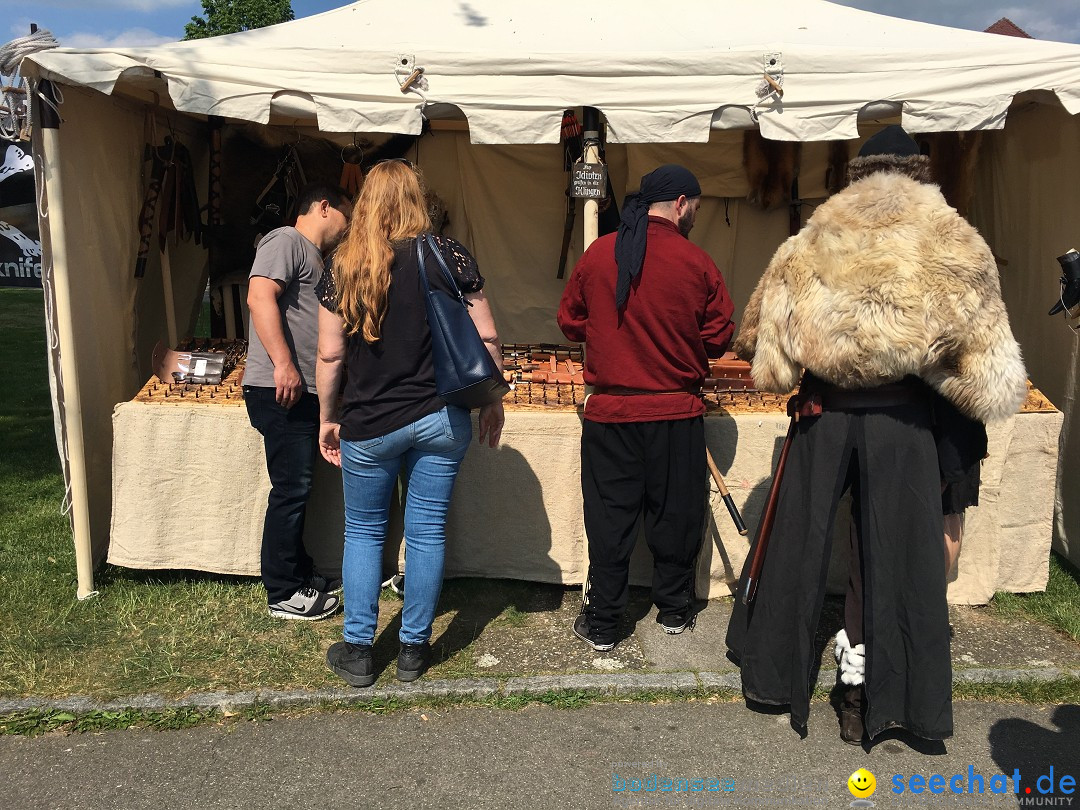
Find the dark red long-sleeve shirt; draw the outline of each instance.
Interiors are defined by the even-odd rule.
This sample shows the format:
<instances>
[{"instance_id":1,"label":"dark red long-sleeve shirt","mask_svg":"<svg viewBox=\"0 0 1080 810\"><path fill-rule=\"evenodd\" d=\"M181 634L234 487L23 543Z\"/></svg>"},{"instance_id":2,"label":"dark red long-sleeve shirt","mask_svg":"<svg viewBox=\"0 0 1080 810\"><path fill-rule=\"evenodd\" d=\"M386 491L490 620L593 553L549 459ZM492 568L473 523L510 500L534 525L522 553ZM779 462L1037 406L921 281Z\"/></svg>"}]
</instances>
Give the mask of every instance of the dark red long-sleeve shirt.
<instances>
[{"instance_id":1,"label":"dark red long-sleeve shirt","mask_svg":"<svg viewBox=\"0 0 1080 810\"><path fill-rule=\"evenodd\" d=\"M706 252L682 236L674 222L650 215L645 259L621 318L615 306L616 261L614 255L615 233L597 239L578 261L562 296L557 321L568 340L585 343L584 381L600 390L588 398L584 418L598 422L635 422L692 418L705 413L701 398L689 392L701 386L708 369L708 358L722 355L734 334L733 306L720 271ZM687 393L645 394L605 394L601 390L612 387L640 391L683 391Z\"/></svg>"}]
</instances>

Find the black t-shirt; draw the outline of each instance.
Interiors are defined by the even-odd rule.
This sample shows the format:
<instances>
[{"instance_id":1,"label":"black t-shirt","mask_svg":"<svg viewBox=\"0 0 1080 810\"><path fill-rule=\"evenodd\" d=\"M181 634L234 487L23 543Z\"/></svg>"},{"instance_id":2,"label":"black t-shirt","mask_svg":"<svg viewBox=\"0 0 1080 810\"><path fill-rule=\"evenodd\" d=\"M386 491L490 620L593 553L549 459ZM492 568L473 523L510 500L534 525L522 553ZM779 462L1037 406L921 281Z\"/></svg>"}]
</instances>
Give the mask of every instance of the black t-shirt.
<instances>
[{"instance_id":1,"label":"black t-shirt","mask_svg":"<svg viewBox=\"0 0 1080 810\"><path fill-rule=\"evenodd\" d=\"M340 438L350 441L361 441L378 437L399 429L444 407L444 403L436 394L431 348L431 337L427 320L424 290L420 279L415 238L395 244L386 315L382 323L380 341L368 344L359 333L346 336L345 380L340 411ZM466 248L452 238L435 236L436 241L462 293L478 292L485 285L475 260ZM338 296L332 272L325 272L315 292L322 306L333 312L338 312ZM426 270L430 287L452 292L436 261L427 254Z\"/></svg>"}]
</instances>

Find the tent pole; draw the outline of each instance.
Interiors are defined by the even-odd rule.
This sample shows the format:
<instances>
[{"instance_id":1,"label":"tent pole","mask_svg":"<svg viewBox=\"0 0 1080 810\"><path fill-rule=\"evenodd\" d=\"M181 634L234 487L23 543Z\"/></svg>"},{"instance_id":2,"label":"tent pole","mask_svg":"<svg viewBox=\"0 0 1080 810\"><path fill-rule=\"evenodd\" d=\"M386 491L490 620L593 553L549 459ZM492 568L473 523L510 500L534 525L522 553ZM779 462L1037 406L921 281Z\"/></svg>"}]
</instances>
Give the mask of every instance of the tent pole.
<instances>
[{"instance_id":1,"label":"tent pole","mask_svg":"<svg viewBox=\"0 0 1080 810\"><path fill-rule=\"evenodd\" d=\"M222 285L221 290L223 303L225 327L225 337L230 340L236 339L237 334L235 319L235 304L234 295L235 285L232 284Z\"/></svg>"},{"instance_id":2,"label":"tent pole","mask_svg":"<svg viewBox=\"0 0 1080 810\"><path fill-rule=\"evenodd\" d=\"M585 163L599 163L599 111L595 107L583 106L582 111L584 154L583 159ZM583 207L583 250L587 250L592 243L598 238L598 227L599 205L598 200L586 198ZM589 565L588 547L586 543L583 553L585 570L585 576L582 586L583 599L587 594Z\"/></svg>"},{"instance_id":3,"label":"tent pole","mask_svg":"<svg viewBox=\"0 0 1080 810\"><path fill-rule=\"evenodd\" d=\"M583 110L583 137L585 146L584 155L584 163L599 163L599 112L596 108L585 106ZM585 250L598 238L598 225L599 203L596 199L587 198L584 203L584 219L583 224Z\"/></svg>"},{"instance_id":4,"label":"tent pole","mask_svg":"<svg viewBox=\"0 0 1080 810\"><path fill-rule=\"evenodd\" d=\"M165 308L167 330L170 348L175 349L178 344L174 295L171 272L171 263L167 243L162 249L160 256L161 270Z\"/></svg>"},{"instance_id":5,"label":"tent pole","mask_svg":"<svg viewBox=\"0 0 1080 810\"><path fill-rule=\"evenodd\" d=\"M60 170L59 118L49 104L39 104L43 147L43 175L48 201L48 224L53 282L59 338L59 355L63 393L64 430L67 438L70 501L78 580L77 598L81 600L94 596L93 560L89 516L89 507L80 386L76 353L77 349L73 328L71 283L64 220L66 209L64 204ZM41 81L41 92L55 102L55 95L50 81Z\"/></svg>"}]
</instances>

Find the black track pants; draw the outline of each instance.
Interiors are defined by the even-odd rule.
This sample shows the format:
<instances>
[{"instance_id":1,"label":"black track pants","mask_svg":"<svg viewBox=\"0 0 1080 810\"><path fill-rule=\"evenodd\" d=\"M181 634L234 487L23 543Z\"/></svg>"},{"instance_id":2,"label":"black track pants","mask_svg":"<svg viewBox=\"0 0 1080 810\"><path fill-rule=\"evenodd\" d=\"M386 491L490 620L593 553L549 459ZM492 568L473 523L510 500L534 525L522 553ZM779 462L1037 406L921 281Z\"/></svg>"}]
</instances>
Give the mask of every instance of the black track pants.
<instances>
[{"instance_id":1,"label":"black track pants","mask_svg":"<svg viewBox=\"0 0 1080 810\"><path fill-rule=\"evenodd\" d=\"M643 516L645 537L654 558L652 597L661 615L682 611L691 603L695 560L700 547L705 515L706 471L703 417L687 419L632 423L601 423L585 420L582 435L582 488L590 564L586 608L592 626L599 634L612 634L627 604L629 563L636 537L639 516Z\"/></svg>"}]
</instances>

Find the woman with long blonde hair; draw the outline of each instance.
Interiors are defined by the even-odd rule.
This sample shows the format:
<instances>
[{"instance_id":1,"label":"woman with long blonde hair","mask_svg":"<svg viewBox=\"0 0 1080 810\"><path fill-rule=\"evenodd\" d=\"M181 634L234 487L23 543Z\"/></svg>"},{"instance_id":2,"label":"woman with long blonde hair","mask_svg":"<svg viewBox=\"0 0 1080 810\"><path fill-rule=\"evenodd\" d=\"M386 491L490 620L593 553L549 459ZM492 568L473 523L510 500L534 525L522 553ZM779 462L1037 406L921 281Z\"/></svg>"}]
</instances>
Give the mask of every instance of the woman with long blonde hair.
<instances>
[{"instance_id":1,"label":"woman with long blonde hair","mask_svg":"<svg viewBox=\"0 0 1080 810\"><path fill-rule=\"evenodd\" d=\"M355 206L348 231L335 254L332 271L325 274L317 292L321 301L316 379L320 397L319 449L326 460L342 469L345 504L345 544L343 564L345 595L344 641L333 644L326 655L330 668L353 686L370 686L377 678L371 654L377 622L382 556L391 494L402 467L408 480L405 516L406 577L397 672L400 681L417 679L430 664L432 624L442 582L446 517L454 481L473 433L469 411L445 404L437 395L416 238L432 230L421 173L404 159L377 163L370 171ZM434 237L467 302L474 325L501 369L501 356L495 324L475 259L454 239ZM479 409L479 442L497 446L504 421L502 404ZM429 285L451 292L443 275L428 268Z\"/></svg>"}]
</instances>

